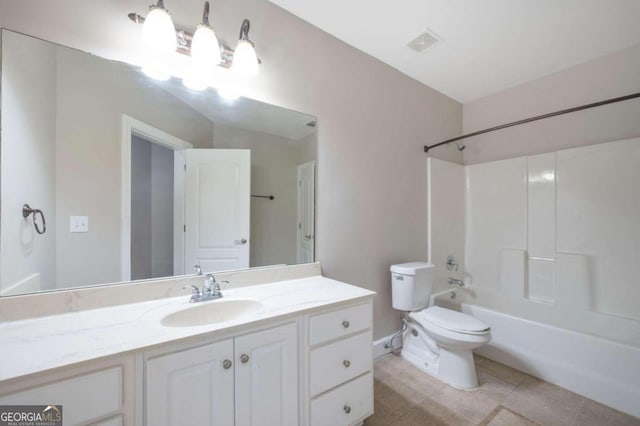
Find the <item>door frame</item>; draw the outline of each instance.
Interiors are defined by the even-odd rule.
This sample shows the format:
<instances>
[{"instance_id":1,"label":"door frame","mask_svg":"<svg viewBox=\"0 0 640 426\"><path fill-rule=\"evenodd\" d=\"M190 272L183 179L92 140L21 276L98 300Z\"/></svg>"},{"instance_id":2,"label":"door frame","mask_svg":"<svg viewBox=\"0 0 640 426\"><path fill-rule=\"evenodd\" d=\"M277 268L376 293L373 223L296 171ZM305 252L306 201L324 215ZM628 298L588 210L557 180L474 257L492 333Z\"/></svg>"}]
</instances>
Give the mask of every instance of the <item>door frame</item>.
<instances>
[{"instance_id":1,"label":"door frame","mask_svg":"<svg viewBox=\"0 0 640 426\"><path fill-rule=\"evenodd\" d=\"M316 217L316 162L314 160L296 165L296 204L297 208L296 227L296 259L297 263L301 263L301 239L302 231L299 225L301 222L301 209L300 190L299 185L301 173L300 172L302 167L312 166L313 170L313 209L311 209L312 215L311 221L313 224L313 239L312 243L313 247L313 258L311 262L316 261L316 225L315 221Z\"/></svg>"},{"instance_id":2,"label":"door frame","mask_svg":"<svg viewBox=\"0 0 640 426\"><path fill-rule=\"evenodd\" d=\"M192 144L123 113L121 119L121 255L121 268L120 277L122 281L131 281L131 146L132 135L135 134L154 143L170 148L178 154L174 158L174 271L180 270L184 271L184 256L177 256L184 248L184 173L176 173L179 159L185 156L180 151L193 148Z\"/></svg>"}]
</instances>

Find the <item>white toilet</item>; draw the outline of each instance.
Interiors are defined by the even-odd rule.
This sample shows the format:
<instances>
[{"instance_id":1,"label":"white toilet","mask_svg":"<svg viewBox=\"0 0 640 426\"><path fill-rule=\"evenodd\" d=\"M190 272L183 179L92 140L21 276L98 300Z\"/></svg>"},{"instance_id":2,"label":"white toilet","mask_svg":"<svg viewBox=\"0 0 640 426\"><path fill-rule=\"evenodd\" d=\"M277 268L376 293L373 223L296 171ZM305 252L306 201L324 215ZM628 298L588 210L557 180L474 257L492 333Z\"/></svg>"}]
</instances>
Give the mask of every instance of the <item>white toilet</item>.
<instances>
[{"instance_id":1,"label":"white toilet","mask_svg":"<svg viewBox=\"0 0 640 426\"><path fill-rule=\"evenodd\" d=\"M475 389L478 385L472 350L489 342L491 338L489 325L469 315L436 306L428 307L435 274L435 265L423 262L413 262L391 266L393 308L409 312L405 319L407 327L403 337L402 356L417 367L454 387L464 389Z\"/></svg>"}]
</instances>

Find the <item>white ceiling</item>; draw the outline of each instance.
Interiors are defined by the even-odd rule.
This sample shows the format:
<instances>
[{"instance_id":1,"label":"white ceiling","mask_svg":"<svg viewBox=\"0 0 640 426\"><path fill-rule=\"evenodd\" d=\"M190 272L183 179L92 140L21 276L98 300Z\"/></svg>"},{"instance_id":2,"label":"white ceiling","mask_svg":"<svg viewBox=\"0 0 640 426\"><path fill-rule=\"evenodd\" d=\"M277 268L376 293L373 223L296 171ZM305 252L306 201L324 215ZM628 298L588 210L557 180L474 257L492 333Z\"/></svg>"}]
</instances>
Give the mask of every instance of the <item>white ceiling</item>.
<instances>
[{"instance_id":1,"label":"white ceiling","mask_svg":"<svg viewBox=\"0 0 640 426\"><path fill-rule=\"evenodd\" d=\"M373 56L421 82L461 102L468 102L640 43L640 0L415 0L393 1L367 0L331 0L315 1L293 0L269 0L283 8L343 41ZM442 38L442 43L421 53L412 50L405 45L428 28Z\"/></svg>"}]
</instances>

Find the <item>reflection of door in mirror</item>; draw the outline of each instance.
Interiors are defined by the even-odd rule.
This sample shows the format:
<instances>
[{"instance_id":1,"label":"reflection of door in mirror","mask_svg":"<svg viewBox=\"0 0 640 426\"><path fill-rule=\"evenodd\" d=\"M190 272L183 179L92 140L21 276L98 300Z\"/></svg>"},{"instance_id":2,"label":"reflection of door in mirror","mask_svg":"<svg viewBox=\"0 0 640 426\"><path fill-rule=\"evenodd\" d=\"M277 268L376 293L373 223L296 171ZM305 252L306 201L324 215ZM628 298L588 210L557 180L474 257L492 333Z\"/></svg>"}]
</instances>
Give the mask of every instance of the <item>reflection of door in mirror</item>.
<instances>
[{"instance_id":1,"label":"reflection of door in mirror","mask_svg":"<svg viewBox=\"0 0 640 426\"><path fill-rule=\"evenodd\" d=\"M193 149L186 152L185 209L186 230L185 235L185 265L200 265L203 271L209 272L249 268L250 169L250 149Z\"/></svg>"},{"instance_id":2,"label":"reflection of door in mirror","mask_svg":"<svg viewBox=\"0 0 640 426\"><path fill-rule=\"evenodd\" d=\"M130 225L125 231L124 240L129 241L130 253L124 263L131 279L147 279L183 274L194 265L199 265L204 272L249 268L249 204L250 182L250 151L245 149L184 149L191 145L134 118L125 116L126 128L131 128L130 138L130 169L130 205L124 214Z\"/></svg>"},{"instance_id":3,"label":"reflection of door in mirror","mask_svg":"<svg viewBox=\"0 0 640 426\"><path fill-rule=\"evenodd\" d=\"M315 241L314 216L315 212L315 195L314 191L315 185L315 162L311 161L297 166L297 210L298 214L297 249L297 263L306 263L314 261Z\"/></svg>"}]
</instances>

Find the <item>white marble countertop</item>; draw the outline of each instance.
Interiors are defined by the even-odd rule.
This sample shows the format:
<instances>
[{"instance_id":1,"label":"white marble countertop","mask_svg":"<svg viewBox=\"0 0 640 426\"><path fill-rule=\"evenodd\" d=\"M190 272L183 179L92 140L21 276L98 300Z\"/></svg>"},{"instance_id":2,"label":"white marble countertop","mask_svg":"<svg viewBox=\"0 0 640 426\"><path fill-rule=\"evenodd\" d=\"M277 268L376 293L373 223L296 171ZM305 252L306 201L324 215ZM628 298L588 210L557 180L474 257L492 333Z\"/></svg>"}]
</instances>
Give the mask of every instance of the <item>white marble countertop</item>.
<instances>
[{"instance_id":1,"label":"white marble countertop","mask_svg":"<svg viewBox=\"0 0 640 426\"><path fill-rule=\"evenodd\" d=\"M262 306L255 312L227 321L192 327L169 327L161 324L162 318L171 313L205 304L214 304L218 301L190 303L187 292L183 296L23 320L0 323L0 382L85 361L137 350L190 337L212 335L258 324L262 322L292 315L306 313L328 305L364 300L376 294L371 291L319 276L222 290L225 297L219 300L249 299L260 302Z\"/></svg>"}]
</instances>

